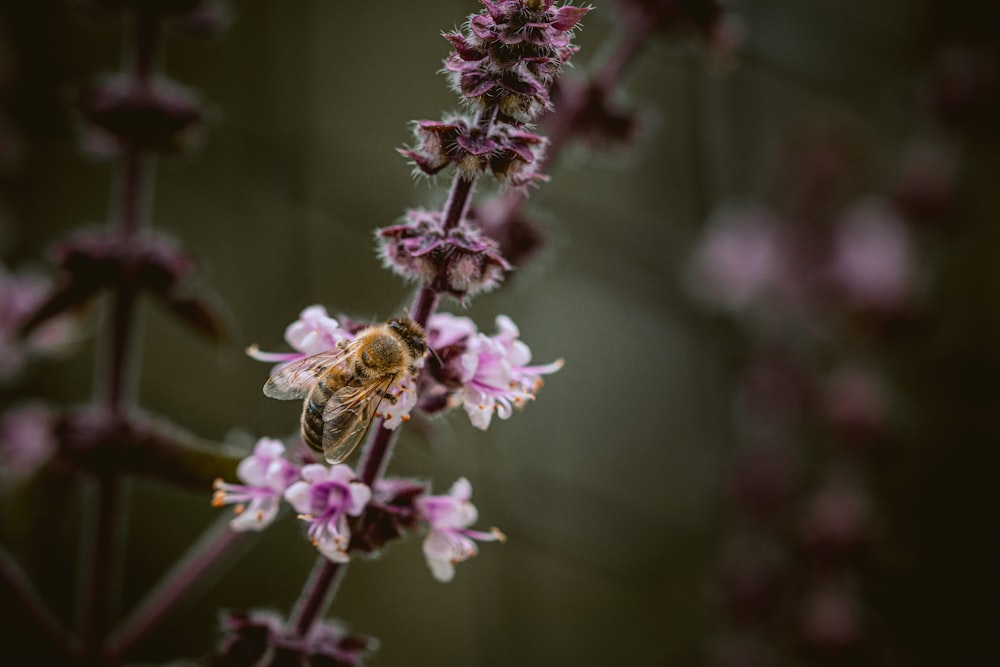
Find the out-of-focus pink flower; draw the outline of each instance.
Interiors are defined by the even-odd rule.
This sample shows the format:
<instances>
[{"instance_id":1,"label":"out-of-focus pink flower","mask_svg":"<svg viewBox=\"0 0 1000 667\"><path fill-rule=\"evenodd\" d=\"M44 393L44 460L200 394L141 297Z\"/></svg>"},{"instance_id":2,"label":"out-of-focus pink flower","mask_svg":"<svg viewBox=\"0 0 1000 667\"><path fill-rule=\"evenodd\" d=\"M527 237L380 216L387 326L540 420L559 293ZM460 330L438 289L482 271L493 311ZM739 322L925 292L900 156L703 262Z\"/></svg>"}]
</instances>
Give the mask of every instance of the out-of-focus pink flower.
<instances>
[{"instance_id":1,"label":"out-of-focus pink flower","mask_svg":"<svg viewBox=\"0 0 1000 667\"><path fill-rule=\"evenodd\" d=\"M301 473L302 480L291 485L285 493L285 498L300 514L300 518L309 522L308 535L313 543L325 557L334 562L346 562L350 559L347 551L350 541L350 531L346 516L359 516L371 498L372 493L369 487L356 479L351 468L342 464L329 467L317 464L303 466Z\"/></svg>"},{"instance_id":2,"label":"out-of-focus pink flower","mask_svg":"<svg viewBox=\"0 0 1000 667\"><path fill-rule=\"evenodd\" d=\"M820 584L807 595L802 618L803 630L806 640L815 645L826 648L834 648L848 646L861 639L862 631L858 599L850 580L836 580Z\"/></svg>"},{"instance_id":3,"label":"out-of-focus pink flower","mask_svg":"<svg viewBox=\"0 0 1000 667\"><path fill-rule=\"evenodd\" d=\"M225 483L220 479L215 482L212 504L218 507L228 504L235 504L236 517L229 523L232 529L239 532L251 530L259 531L271 524L276 517L283 494L299 477L299 467L284 458L285 446L279 441L262 437L257 443L252 454L240 462L237 468L237 476L246 484L242 485Z\"/></svg>"},{"instance_id":4,"label":"out-of-focus pink flower","mask_svg":"<svg viewBox=\"0 0 1000 667\"><path fill-rule=\"evenodd\" d=\"M889 410L885 384L882 377L873 369L859 363L838 368L828 379L824 389L823 400L826 417L832 424L853 436L865 436L880 432L886 425Z\"/></svg>"},{"instance_id":5,"label":"out-of-focus pink flower","mask_svg":"<svg viewBox=\"0 0 1000 667\"><path fill-rule=\"evenodd\" d=\"M47 297L49 289L49 281L41 276L22 271L15 273L8 272L0 263L0 381L14 377L31 357L55 354L66 348L76 335L76 327L73 320L68 316L57 317L47 321L34 329L24 338L20 337L19 330L43 303Z\"/></svg>"},{"instance_id":6,"label":"out-of-focus pink flower","mask_svg":"<svg viewBox=\"0 0 1000 667\"><path fill-rule=\"evenodd\" d=\"M860 307L891 311L900 309L909 303L915 291L915 252L911 235L905 223L886 202L874 198L860 202L849 209L836 227L831 268L831 281L848 299Z\"/></svg>"},{"instance_id":7,"label":"out-of-focus pink flower","mask_svg":"<svg viewBox=\"0 0 1000 667\"><path fill-rule=\"evenodd\" d=\"M47 406L37 401L16 406L8 410L0 416L0 475L5 477L20 478L28 477L57 451L57 442L53 430L55 426L55 413Z\"/></svg>"},{"instance_id":8,"label":"out-of-focus pink flower","mask_svg":"<svg viewBox=\"0 0 1000 667\"><path fill-rule=\"evenodd\" d=\"M691 290L700 298L732 310L743 310L774 298L788 288L789 264L787 243L782 233L782 222L767 209L743 209L728 209L717 212L709 222L692 257L688 272L688 280Z\"/></svg>"},{"instance_id":9,"label":"out-of-focus pink flower","mask_svg":"<svg viewBox=\"0 0 1000 667\"><path fill-rule=\"evenodd\" d=\"M505 536L495 527L488 532L475 531L468 528L478 519L478 512L470 501L472 490L468 479L460 478L455 482L447 495L419 497L416 502L421 518L428 523L430 530L423 544L423 550L433 576L439 581L448 582L454 578L454 565L477 554L478 549L474 541L505 541Z\"/></svg>"},{"instance_id":10,"label":"out-of-focus pink flower","mask_svg":"<svg viewBox=\"0 0 1000 667\"><path fill-rule=\"evenodd\" d=\"M856 547L870 537L869 500L860 483L849 474L841 472L829 475L810 502L802 520L801 531L804 542L813 549L846 550Z\"/></svg>"}]
</instances>

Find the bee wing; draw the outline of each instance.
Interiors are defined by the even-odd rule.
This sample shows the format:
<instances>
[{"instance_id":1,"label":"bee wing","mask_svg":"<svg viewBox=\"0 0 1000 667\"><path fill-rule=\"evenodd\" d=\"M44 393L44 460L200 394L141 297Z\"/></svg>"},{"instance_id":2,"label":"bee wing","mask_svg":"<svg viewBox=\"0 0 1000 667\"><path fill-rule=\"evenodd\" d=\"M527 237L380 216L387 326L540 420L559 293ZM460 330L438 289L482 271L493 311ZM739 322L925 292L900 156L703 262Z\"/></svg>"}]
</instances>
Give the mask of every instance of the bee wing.
<instances>
[{"instance_id":1,"label":"bee wing","mask_svg":"<svg viewBox=\"0 0 1000 667\"><path fill-rule=\"evenodd\" d=\"M336 464L346 460L366 435L377 412L381 401L395 376L390 376L380 381L360 387L345 387L334 393L324 409L324 433L323 442L324 456L328 463Z\"/></svg>"},{"instance_id":2,"label":"bee wing","mask_svg":"<svg viewBox=\"0 0 1000 667\"><path fill-rule=\"evenodd\" d=\"M272 374L263 387L263 392L266 396L281 400L301 399L306 397L316 382L317 378L333 366L340 364L346 356L350 355L352 345L348 344L345 348L337 347L315 355L289 363L279 368Z\"/></svg>"}]
</instances>

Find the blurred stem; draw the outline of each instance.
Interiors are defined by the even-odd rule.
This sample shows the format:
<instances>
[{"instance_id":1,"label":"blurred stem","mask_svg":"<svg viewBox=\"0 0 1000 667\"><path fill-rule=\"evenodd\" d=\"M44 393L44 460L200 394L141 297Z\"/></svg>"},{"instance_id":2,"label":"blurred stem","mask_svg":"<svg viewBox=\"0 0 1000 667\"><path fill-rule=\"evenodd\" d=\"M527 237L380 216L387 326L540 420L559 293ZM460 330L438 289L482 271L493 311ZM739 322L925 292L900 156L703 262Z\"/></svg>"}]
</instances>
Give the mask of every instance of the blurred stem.
<instances>
[{"instance_id":1,"label":"blurred stem","mask_svg":"<svg viewBox=\"0 0 1000 667\"><path fill-rule=\"evenodd\" d=\"M118 506L120 494L120 481L115 473L100 474L96 482L97 489L95 526L91 535L89 567L80 569L87 576L83 582L84 602L83 614L81 619L80 638L83 644L85 657L90 664L103 664L102 643L109 628L112 611L112 594L114 574L116 538L118 534Z\"/></svg>"},{"instance_id":2,"label":"blurred stem","mask_svg":"<svg viewBox=\"0 0 1000 667\"><path fill-rule=\"evenodd\" d=\"M225 556L231 554L234 548L249 541L248 533L237 533L229 528L230 516L220 516L203 534L196 543L192 545L150 591L118 628L109 643L107 653L112 662L120 661L123 656L142 639L186 597L190 595L196 586L207 574L221 566Z\"/></svg>"},{"instance_id":3,"label":"blurred stem","mask_svg":"<svg viewBox=\"0 0 1000 667\"><path fill-rule=\"evenodd\" d=\"M114 582L119 570L116 549L121 537L119 527L125 521L120 507L121 481L118 470L111 466L97 475L96 514L88 567L81 568L83 600L80 635L86 661L95 664L109 664L103 650L114 608ZM104 406L113 421L125 420L134 401L138 359L134 345L135 313L137 295L132 285L125 280L112 295L110 330L106 366L98 368L96 382L104 385ZM144 203L151 196L149 179L151 159L139 150L131 147L124 151L119 172L116 213L111 215L123 240L131 239L143 225L146 211ZM158 14L139 10L132 15L133 25L127 42L124 68L139 83L146 84L152 74L160 30ZM113 463L116 459L113 455L107 458Z\"/></svg>"},{"instance_id":4,"label":"blurred stem","mask_svg":"<svg viewBox=\"0 0 1000 667\"><path fill-rule=\"evenodd\" d=\"M81 649L79 643L57 619L38 594L30 580L13 557L5 548L0 547L0 585L4 591L2 596L18 600L25 612L24 618L33 622L48 638L56 649L67 658L77 658Z\"/></svg>"}]
</instances>

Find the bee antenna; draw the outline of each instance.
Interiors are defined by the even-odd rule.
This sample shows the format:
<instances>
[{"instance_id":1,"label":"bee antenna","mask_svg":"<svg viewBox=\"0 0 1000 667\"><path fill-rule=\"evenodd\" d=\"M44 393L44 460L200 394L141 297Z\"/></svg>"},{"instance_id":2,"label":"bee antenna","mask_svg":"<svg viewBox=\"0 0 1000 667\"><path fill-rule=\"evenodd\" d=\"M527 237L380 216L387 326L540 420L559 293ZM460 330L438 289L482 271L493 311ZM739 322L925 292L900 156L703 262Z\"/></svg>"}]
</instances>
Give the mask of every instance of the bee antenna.
<instances>
[{"instance_id":1,"label":"bee antenna","mask_svg":"<svg viewBox=\"0 0 1000 667\"><path fill-rule=\"evenodd\" d=\"M441 366L444 366L443 361L439 355L437 354L436 350L428 345L428 349Z\"/></svg>"}]
</instances>

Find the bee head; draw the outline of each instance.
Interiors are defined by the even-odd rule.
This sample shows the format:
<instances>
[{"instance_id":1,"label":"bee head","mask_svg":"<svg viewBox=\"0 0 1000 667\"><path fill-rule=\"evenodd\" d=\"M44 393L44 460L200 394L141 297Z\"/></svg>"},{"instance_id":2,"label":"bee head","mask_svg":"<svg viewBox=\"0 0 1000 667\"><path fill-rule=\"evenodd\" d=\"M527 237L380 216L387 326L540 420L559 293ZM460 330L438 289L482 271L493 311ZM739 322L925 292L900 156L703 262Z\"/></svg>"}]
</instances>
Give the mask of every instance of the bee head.
<instances>
[{"instance_id":1,"label":"bee head","mask_svg":"<svg viewBox=\"0 0 1000 667\"><path fill-rule=\"evenodd\" d=\"M426 340L424 331L422 327L414 321L407 318L390 319L387 326L397 335L407 348L409 353L414 359L418 359L423 356L426 351Z\"/></svg>"}]
</instances>

